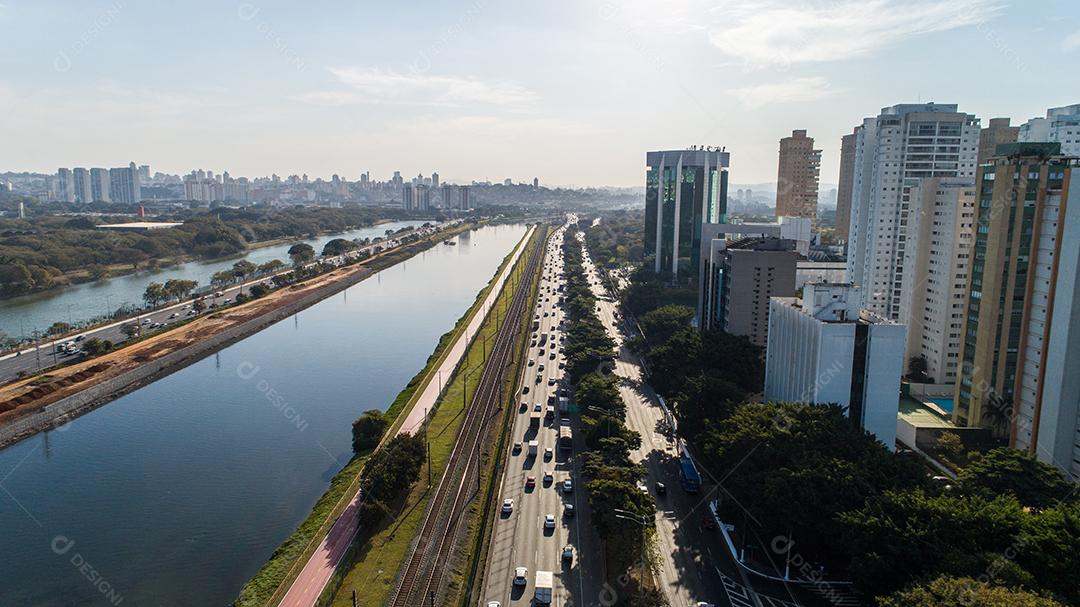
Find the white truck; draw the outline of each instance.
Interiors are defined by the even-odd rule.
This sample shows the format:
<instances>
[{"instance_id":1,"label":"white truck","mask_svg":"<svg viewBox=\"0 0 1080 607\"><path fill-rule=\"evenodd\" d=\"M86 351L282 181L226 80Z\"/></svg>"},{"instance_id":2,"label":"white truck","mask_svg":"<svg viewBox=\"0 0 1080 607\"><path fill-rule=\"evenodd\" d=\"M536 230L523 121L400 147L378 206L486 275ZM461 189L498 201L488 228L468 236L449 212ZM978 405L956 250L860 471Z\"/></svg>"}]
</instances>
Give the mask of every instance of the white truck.
<instances>
[{"instance_id":1,"label":"white truck","mask_svg":"<svg viewBox=\"0 0 1080 607\"><path fill-rule=\"evenodd\" d=\"M530 457L536 457L538 450L538 441L534 440L530 440L528 443L528 450L527 455Z\"/></svg>"},{"instance_id":2,"label":"white truck","mask_svg":"<svg viewBox=\"0 0 1080 607\"><path fill-rule=\"evenodd\" d=\"M553 573L550 571L535 571L535 597L536 603L546 605L551 604L553 589Z\"/></svg>"}]
</instances>

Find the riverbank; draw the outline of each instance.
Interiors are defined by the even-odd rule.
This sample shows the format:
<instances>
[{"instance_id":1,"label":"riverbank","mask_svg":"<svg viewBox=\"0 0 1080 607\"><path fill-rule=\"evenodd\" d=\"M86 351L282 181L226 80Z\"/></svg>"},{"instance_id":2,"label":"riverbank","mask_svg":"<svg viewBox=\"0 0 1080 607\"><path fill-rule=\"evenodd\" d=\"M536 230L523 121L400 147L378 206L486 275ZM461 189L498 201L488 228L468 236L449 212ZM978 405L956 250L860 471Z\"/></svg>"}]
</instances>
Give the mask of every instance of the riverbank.
<instances>
[{"instance_id":1,"label":"riverbank","mask_svg":"<svg viewBox=\"0 0 1080 607\"><path fill-rule=\"evenodd\" d=\"M262 568L244 587L234 603L235 607L268 607L277 605L289 590L293 582L351 502L357 491L363 458L355 458L332 479L331 486L319 500L311 513L281 545ZM523 244L519 242L504 258L486 286L479 291L473 303L457 321L452 329L442 335L425 365L398 394L384 414L394 421L384 436L384 440L396 434L428 384L439 380L437 371L446 360L454 346L483 308L485 301Z\"/></svg>"},{"instance_id":2,"label":"riverbank","mask_svg":"<svg viewBox=\"0 0 1080 607\"><path fill-rule=\"evenodd\" d=\"M450 236L476 228L471 224L464 224L431 235L427 238L371 257L356 264L336 269L298 284L276 290L259 299L200 317L178 327L93 359L51 370L47 374L24 378L0 387L0 448L42 431L59 425L157 379L168 375L260 330L355 284L376 273L435 245Z\"/></svg>"}]
</instances>

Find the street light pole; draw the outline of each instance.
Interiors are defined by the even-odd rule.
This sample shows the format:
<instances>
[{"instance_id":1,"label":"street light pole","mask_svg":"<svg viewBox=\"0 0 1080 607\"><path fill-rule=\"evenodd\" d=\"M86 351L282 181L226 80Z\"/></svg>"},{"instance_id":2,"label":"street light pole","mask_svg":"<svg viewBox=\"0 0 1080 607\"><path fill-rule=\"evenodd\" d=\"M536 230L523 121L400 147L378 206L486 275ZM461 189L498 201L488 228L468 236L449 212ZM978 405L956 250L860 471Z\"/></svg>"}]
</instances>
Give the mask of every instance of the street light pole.
<instances>
[{"instance_id":1,"label":"street light pole","mask_svg":"<svg viewBox=\"0 0 1080 607\"><path fill-rule=\"evenodd\" d=\"M641 527L641 533L639 571L639 584L644 587L645 539L645 532L647 525L646 516L624 510L618 509L614 509L615 515L617 519L627 520L638 523Z\"/></svg>"}]
</instances>

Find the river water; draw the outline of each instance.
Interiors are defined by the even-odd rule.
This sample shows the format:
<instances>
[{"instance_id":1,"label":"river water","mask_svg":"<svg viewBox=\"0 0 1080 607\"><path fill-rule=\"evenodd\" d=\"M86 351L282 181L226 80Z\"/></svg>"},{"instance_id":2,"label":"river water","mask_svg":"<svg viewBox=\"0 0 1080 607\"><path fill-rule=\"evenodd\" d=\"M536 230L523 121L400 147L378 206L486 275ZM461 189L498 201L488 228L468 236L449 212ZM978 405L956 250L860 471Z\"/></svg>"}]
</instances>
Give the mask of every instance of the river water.
<instances>
[{"instance_id":1,"label":"river water","mask_svg":"<svg viewBox=\"0 0 1080 607\"><path fill-rule=\"evenodd\" d=\"M457 237L458 246L441 244L188 367L72 421L64 427L26 440L0 452L0 605L55 606L82 605L227 606L285 537L302 521L351 453L350 423L366 409L384 409L425 362L440 337L461 316L525 232L523 225L488 227Z\"/></svg>"},{"instance_id":2,"label":"river water","mask_svg":"<svg viewBox=\"0 0 1080 607\"><path fill-rule=\"evenodd\" d=\"M202 286L208 285L213 274L229 268L240 259L246 259L258 265L274 259L289 262L287 251L295 241L284 244L254 249L241 256L207 262L191 262L151 272L145 271L111 278L105 281L84 283L18 297L0 300L0 332L16 338L29 337L34 330L44 330L56 321L79 323L110 314L125 304L141 305L146 286L152 282L163 282L169 279L195 280ZM304 241L312 245L317 253L321 253L323 246L332 239L339 238L354 239L384 236L386 231L422 225L424 221L410 221L391 222L357 229L340 234L327 235Z\"/></svg>"}]
</instances>

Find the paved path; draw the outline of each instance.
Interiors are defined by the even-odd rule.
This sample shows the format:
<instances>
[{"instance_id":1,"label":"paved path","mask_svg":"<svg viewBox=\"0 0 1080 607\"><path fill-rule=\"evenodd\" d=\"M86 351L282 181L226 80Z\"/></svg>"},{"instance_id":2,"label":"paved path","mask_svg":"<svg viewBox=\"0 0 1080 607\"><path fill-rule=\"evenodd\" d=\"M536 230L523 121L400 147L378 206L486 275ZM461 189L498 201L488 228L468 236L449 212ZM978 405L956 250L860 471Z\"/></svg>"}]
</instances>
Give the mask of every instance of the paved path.
<instances>
[{"instance_id":1,"label":"paved path","mask_svg":"<svg viewBox=\"0 0 1080 607\"><path fill-rule=\"evenodd\" d=\"M334 524L317 549L310 558L280 603L279 607L311 607L318 598L352 540L357 530L357 510L359 506L359 493L352 496L349 506ZM411 433L420 427L427 411L433 407L441 391L442 381L449 379L466 351L470 340L483 323L486 313L499 297L503 286L520 257L536 228L532 226L516 249L512 258L500 274L483 303L483 307L469 322L466 329L453 344L439 367L428 375L427 382L411 406L397 433Z\"/></svg>"}]
</instances>

